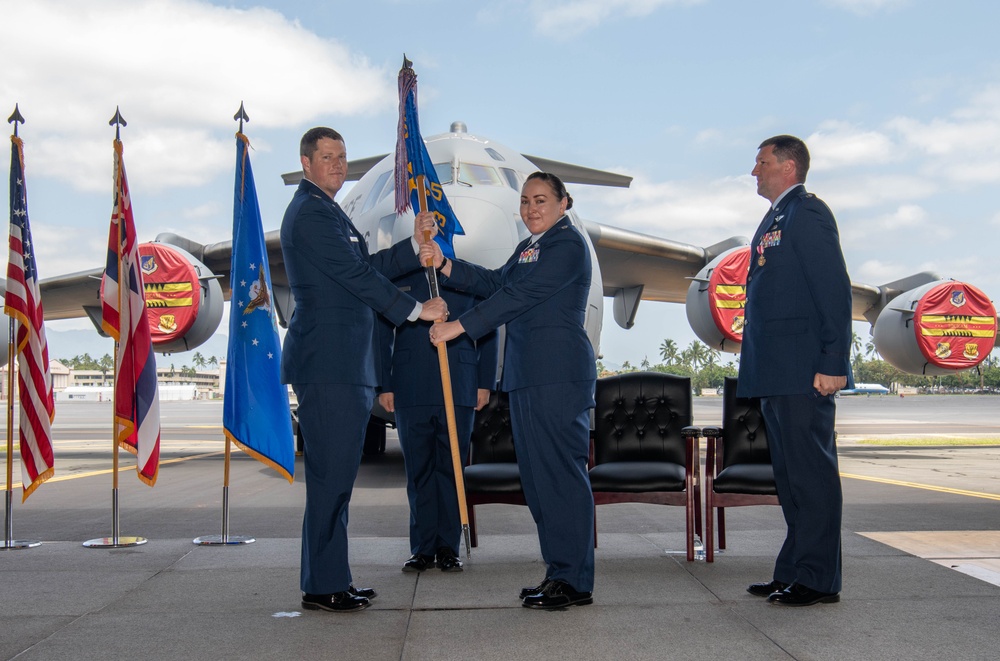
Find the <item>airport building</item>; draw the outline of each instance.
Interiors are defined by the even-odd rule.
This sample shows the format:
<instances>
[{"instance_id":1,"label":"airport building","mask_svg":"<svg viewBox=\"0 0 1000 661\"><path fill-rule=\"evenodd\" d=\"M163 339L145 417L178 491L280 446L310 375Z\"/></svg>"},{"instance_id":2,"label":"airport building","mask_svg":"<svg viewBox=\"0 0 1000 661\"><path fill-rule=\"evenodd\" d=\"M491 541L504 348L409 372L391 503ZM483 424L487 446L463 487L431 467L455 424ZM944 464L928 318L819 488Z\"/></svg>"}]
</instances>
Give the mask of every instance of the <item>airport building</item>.
<instances>
[{"instance_id":1,"label":"airport building","mask_svg":"<svg viewBox=\"0 0 1000 661\"><path fill-rule=\"evenodd\" d=\"M179 369L169 365L157 365L157 373L161 399L212 399L221 397L220 376L224 374L224 367L207 370L197 370L193 368ZM110 394L114 372L102 370L78 370L69 368L59 361L51 360L50 365L53 387L57 400L68 399L94 400L107 399L108 396L101 397L99 390L105 390ZM0 399L8 400L8 366L4 365L0 370ZM59 394L68 391L67 395L62 398Z\"/></svg>"}]
</instances>

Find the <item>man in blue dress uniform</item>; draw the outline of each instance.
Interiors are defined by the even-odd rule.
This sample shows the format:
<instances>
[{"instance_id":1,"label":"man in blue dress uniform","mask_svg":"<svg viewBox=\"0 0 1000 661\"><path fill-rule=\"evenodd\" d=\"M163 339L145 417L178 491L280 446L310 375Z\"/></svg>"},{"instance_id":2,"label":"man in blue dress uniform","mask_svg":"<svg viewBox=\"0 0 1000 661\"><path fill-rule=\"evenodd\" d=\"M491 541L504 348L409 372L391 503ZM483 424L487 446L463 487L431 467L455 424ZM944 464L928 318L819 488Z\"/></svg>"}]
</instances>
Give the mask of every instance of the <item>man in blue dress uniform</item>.
<instances>
[{"instance_id":1,"label":"man in blue dress uniform","mask_svg":"<svg viewBox=\"0 0 1000 661\"><path fill-rule=\"evenodd\" d=\"M382 377L378 399L383 408L394 413L405 464L410 515L410 534L411 556L401 568L406 572L420 572L435 565L444 572L462 571L463 565L458 556L461 533L461 523L441 379L438 350L427 341L430 322L419 322L392 329L383 323ZM484 406L496 384L498 353L497 332L492 332L476 341L466 335L448 345L448 357L461 465L465 466L476 411ZM425 271L416 271L393 280L400 289L420 302L431 298ZM448 305L449 315L458 316L472 307L476 300L472 295L446 289L441 295Z\"/></svg>"},{"instance_id":2,"label":"man in blue dress uniform","mask_svg":"<svg viewBox=\"0 0 1000 661\"><path fill-rule=\"evenodd\" d=\"M396 325L417 319L432 320L447 316L447 306L440 297L422 304L393 285L388 279L421 268L416 255L423 231L434 227L415 227L414 238L370 256L364 238L334 200L347 175L346 147L340 133L321 126L305 133L299 145L304 176L284 216L280 232L283 260L295 303L281 354L281 381L292 384L297 397L299 425L303 435L306 491L301 567L302 606L307 609L346 612L367 608L375 590L354 588L348 560L348 507L360 462L365 431L376 394L376 312Z\"/></svg>"},{"instance_id":3,"label":"man in blue dress uniform","mask_svg":"<svg viewBox=\"0 0 1000 661\"><path fill-rule=\"evenodd\" d=\"M746 312L738 382L739 397L760 397L779 500L787 526L787 535L776 561L772 581L750 585L747 591L777 604L800 606L839 601L841 586L841 533L842 495L834 432L836 392L852 381L849 358L851 339L851 285L840 245L838 229L830 208L803 188L809 165L809 151L799 138L778 135L761 143L752 174L757 178L758 194L771 201L771 208L754 235L747 281Z\"/></svg>"}]
</instances>

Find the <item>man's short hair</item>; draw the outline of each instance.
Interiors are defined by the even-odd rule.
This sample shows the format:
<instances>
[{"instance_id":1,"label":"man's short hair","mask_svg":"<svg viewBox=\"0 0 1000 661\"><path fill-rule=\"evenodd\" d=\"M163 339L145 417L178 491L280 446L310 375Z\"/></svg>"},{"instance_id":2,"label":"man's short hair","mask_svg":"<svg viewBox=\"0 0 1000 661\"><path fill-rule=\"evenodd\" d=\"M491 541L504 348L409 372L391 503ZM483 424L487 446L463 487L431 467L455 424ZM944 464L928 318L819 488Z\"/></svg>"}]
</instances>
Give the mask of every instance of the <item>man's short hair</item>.
<instances>
[{"instance_id":1,"label":"man's short hair","mask_svg":"<svg viewBox=\"0 0 1000 661\"><path fill-rule=\"evenodd\" d=\"M331 128L325 127L316 127L307 131L300 140L300 155L310 159L317 149L317 144L320 139L328 138L337 141L344 142L343 136Z\"/></svg>"},{"instance_id":2,"label":"man's short hair","mask_svg":"<svg viewBox=\"0 0 1000 661\"><path fill-rule=\"evenodd\" d=\"M761 143L758 150L770 145L773 146L773 153L778 161L793 160L796 165L796 178L799 183L804 183L810 166L810 155L804 142L799 138L788 135L779 135L768 139Z\"/></svg>"}]
</instances>

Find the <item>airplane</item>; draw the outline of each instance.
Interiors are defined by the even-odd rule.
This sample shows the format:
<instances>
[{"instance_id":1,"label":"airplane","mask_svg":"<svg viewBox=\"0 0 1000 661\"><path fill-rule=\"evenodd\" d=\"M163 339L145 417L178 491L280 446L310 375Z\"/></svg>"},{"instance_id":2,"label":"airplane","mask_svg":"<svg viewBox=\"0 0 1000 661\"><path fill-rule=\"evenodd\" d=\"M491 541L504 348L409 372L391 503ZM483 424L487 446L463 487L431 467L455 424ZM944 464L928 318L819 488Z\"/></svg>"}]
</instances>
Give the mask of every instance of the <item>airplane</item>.
<instances>
[{"instance_id":1,"label":"airplane","mask_svg":"<svg viewBox=\"0 0 1000 661\"><path fill-rule=\"evenodd\" d=\"M854 388L848 389L843 389L837 392L838 396L843 395L866 394L866 395L875 394L882 395L889 394L890 390L886 387L880 384L862 383L856 383Z\"/></svg>"},{"instance_id":2,"label":"airplane","mask_svg":"<svg viewBox=\"0 0 1000 661\"><path fill-rule=\"evenodd\" d=\"M640 301L684 303L692 329L710 348L736 353L740 346L749 243L745 236L732 236L705 248L582 219L575 208L567 213L584 236L592 255L593 275L585 326L598 356L605 298L610 298L616 323L625 329L632 328ZM998 344L996 309L974 285L948 280L924 271L880 286L852 282L853 318L873 325L873 341L880 355L901 370L917 374L942 374L978 366ZM569 184L629 187L630 177L521 153L491 139L471 134L463 122L453 122L448 132L424 139L443 188L466 233L453 239L457 256L493 268L501 266L527 232L519 216L520 189L528 174L537 170L553 172ZM221 321L224 300L228 300L231 240L204 245L172 233L160 233L153 242L140 245L154 349L162 354L191 350L210 339ZM348 180L358 182L343 195L341 205L368 242L371 253L388 247L412 233L412 212L397 216L394 209L393 153L349 161ZM45 279L39 282L46 320L88 317L101 332L100 280L104 267ZM283 265L278 229L265 233L272 278L272 297L280 325L285 326L295 307ZM281 176L287 185L296 185L303 173L296 171Z\"/></svg>"}]
</instances>

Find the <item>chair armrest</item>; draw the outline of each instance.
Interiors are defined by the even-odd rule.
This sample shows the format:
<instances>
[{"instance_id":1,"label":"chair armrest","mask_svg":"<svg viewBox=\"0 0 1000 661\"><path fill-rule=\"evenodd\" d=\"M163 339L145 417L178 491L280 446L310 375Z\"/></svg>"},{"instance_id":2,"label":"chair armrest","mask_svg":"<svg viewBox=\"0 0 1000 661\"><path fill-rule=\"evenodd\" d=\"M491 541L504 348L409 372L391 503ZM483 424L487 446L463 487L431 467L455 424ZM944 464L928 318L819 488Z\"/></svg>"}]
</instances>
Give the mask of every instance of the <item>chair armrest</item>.
<instances>
[{"instance_id":1,"label":"chair armrest","mask_svg":"<svg viewBox=\"0 0 1000 661\"><path fill-rule=\"evenodd\" d=\"M681 429L681 433L682 437L687 438L700 438L703 434L702 429L696 426L686 426Z\"/></svg>"},{"instance_id":2,"label":"chair armrest","mask_svg":"<svg viewBox=\"0 0 1000 661\"><path fill-rule=\"evenodd\" d=\"M714 438L721 437L723 433L722 427L713 426L703 427L702 431L703 435L708 438Z\"/></svg>"}]
</instances>

